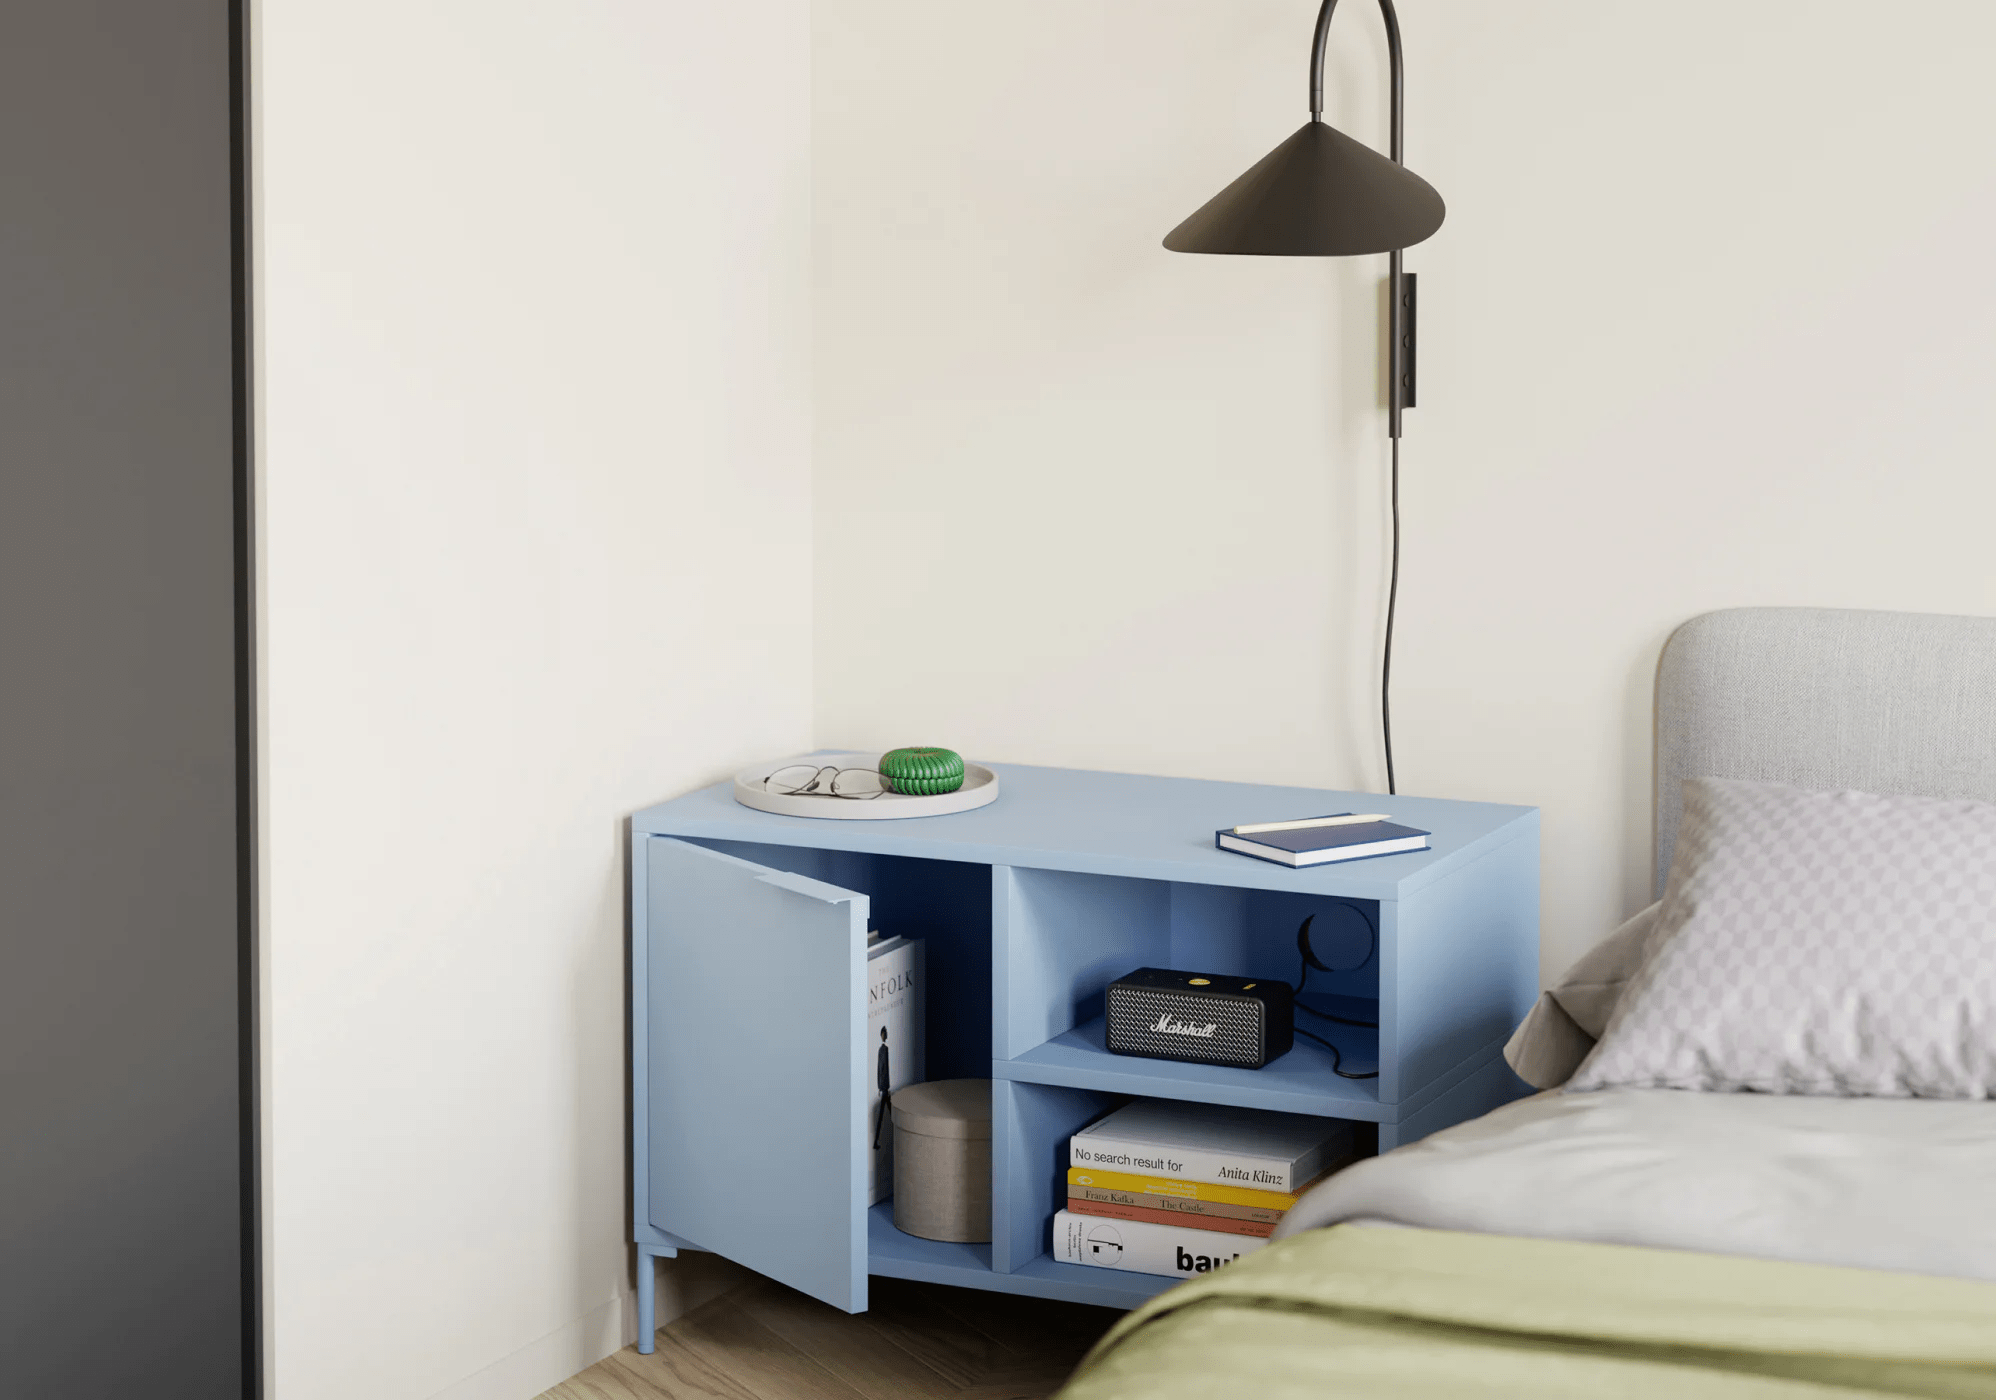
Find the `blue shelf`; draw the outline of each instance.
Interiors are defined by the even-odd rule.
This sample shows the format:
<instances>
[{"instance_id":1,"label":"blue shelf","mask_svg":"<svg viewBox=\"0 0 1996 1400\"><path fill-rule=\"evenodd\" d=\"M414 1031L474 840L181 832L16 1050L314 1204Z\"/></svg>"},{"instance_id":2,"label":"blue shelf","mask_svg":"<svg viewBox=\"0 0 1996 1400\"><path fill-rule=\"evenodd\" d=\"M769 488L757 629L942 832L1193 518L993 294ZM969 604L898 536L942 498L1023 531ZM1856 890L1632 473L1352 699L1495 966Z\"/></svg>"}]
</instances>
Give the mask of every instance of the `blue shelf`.
<instances>
[{"instance_id":1,"label":"blue shelf","mask_svg":"<svg viewBox=\"0 0 1996 1400\"><path fill-rule=\"evenodd\" d=\"M1105 1045L1105 1022L1098 1017L1013 1059L993 1061L994 1078L1122 1094L1222 1104L1367 1121L1383 1121L1385 1116L1376 1093L1377 1080L1345 1080L1334 1074L1332 1053L1309 1040L1298 1038L1294 1049L1261 1070L1247 1070L1110 1054ZM1346 1048L1345 1067L1363 1070L1376 1067L1376 1032L1335 1027L1334 1033Z\"/></svg>"},{"instance_id":2,"label":"blue shelf","mask_svg":"<svg viewBox=\"0 0 1996 1400\"><path fill-rule=\"evenodd\" d=\"M993 1276L1020 1281L1024 1286L1014 1290L1074 1302L1130 1310L1181 1282L1176 1278L1126 1271L1063 1263L1042 1254L1010 1275Z\"/></svg>"},{"instance_id":3,"label":"blue shelf","mask_svg":"<svg viewBox=\"0 0 1996 1400\"><path fill-rule=\"evenodd\" d=\"M840 1308L864 1309L869 1275L1129 1309L1175 1285L1178 1280L1054 1261L1048 1254L1050 1217L1064 1205L1067 1138L1127 1097L1237 1105L1375 1124L1384 1151L1517 1096L1497 1050L1538 995L1538 814L1522 807L1005 766L1001 799L984 809L931 820L849 822L773 816L737 805L725 783L635 814L631 826L632 1214L636 1244L654 1254L692 1240ZM992 1243L942 1244L896 1231L890 1203L866 1208L866 1090L877 1070L866 1032L866 930L873 926L922 937L929 988L925 1072L935 1079L993 1076ZM1336 1042L1348 1071L1382 1070L1379 1080L1342 1079L1330 1049L1308 1039L1259 1072L1108 1054L1099 1012L1108 983L1137 967L1192 967L1272 979L1294 975L1298 923L1319 915L1317 952L1340 971L1312 983L1312 1001L1380 1028L1303 1023ZM1342 810L1380 811L1435 833L1433 850L1298 871L1214 850L1217 826ZM1356 905L1359 918L1333 915L1330 900ZM707 1149L718 1139L738 1148L722 1158Z\"/></svg>"},{"instance_id":4,"label":"blue shelf","mask_svg":"<svg viewBox=\"0 0 1996 1400\"><path fill-rule=\"evenodd\" d=\"M891 1199L872 1206L868 1215L868 1273L878 1275L970 1287L992 1288L991 1245L934 1241L905 1233L893 1225L893 1204Z\"/></svg>"},{"instance_id":5,"label":"blue shelf","mask_svg":"<svg viewBox=\"0 0 1996 1400\"><path fill-rule=\"evenodd\" d=\"M634 833L805 847L1370 899L1404 899L1538 827L1534 809L1488 803L994 764L1002 795L988 807L948 816L886 821L823 820L758 812L735 802L731 782L720 783L634 814ZM1338 811L1377 812L1432 833L1430 850L1298 870L1216 849L1214 832L1238 823L1315 816Z\"/></svg>"},{"instance_id":6,"label":"blue shelf","mask_svg":"<svg viewBox=\"0 0 1996 1400\"><path fill-rule=\"evenodd\" d=\"M990 1266L991 1248L988 1244L967 1244L932 1241L903 1233L892 1224L892 1200L873 1206L868 1215L869 1274L1004 1292L1121 1309L1130 1309L1178 1282L1172 1278L1060 1263L1043 1254L1012 1274L995 1273Z\"/></svg>"}]
</instances>

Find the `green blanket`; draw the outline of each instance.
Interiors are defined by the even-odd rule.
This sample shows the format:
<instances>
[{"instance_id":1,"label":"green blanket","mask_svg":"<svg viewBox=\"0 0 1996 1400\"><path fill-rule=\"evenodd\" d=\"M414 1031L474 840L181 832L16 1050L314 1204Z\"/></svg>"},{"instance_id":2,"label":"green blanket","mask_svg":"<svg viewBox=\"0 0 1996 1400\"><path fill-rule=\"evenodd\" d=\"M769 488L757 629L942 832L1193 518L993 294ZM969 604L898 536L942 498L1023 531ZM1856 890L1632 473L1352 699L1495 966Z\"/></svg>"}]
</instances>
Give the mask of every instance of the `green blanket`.
<instances>
[{"instance_id":1,"label":"green blanket","mask_svg":"<svg viewBox=\"0 0 1996 1400\"><path fill-rule=\"evenodd\" d=\"M1122 1320L1086 1358L1060 1400L1257 1400L1449 1397L1754 1397L1996 1397L1996 1284L1638 1248L1432 1231L1341 1226L1297 1236L1164 1294Z\"/></svg>"}]
</instances>

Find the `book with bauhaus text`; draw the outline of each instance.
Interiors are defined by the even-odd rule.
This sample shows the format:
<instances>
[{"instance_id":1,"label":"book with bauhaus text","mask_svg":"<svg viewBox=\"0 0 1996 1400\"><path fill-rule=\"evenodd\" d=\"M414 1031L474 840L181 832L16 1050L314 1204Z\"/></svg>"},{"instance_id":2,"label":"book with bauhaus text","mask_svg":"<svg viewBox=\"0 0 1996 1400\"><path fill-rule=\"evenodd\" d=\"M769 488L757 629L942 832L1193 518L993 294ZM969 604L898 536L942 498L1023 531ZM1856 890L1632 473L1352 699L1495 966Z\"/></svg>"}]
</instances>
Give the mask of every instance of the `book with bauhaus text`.
<instances>
[{"instance_id":1,"label":"book with bauhaus text","mask_svg":"<svg viewBox=\"0 0 1996 1400\"><path fill-rule=\"evenodd\" d=\"M1227 1106L1138 1099L1071 1136L1069 1165L1137 1176L1164 1177L1289 1194L1352 1155L1351 1125L1339 1120Z\"/></svg>"},{"instance_id":2,"label":"book with bauhaus text","mask_svg":"<svg viewBox=\"0 0 1996 1400\"><path fill-rule=\"evenodd\" d=\"M1267 1242L1257 1237L1086 1215L1064 1210L1055 1213L1052 1230L1052 1257L1057 1261L1177 1277L1187 1277L1211 1272L1263 1247Z\"/></svg>"}]
</instances>

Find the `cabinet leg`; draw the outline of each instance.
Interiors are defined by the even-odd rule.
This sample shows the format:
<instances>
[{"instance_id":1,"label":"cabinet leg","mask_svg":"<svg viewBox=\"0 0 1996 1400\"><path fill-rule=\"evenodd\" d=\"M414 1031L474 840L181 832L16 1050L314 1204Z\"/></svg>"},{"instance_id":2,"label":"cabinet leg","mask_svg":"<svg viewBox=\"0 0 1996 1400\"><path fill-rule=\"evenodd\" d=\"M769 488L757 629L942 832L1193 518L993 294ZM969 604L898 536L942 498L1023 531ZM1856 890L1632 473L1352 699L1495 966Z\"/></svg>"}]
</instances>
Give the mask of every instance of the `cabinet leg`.
<instances>
[{"instance_id":1,"label":"cabinet leg","mask_svg":"<svg viewBox=\"0 0 1996 1400\"><path fill-rule=\"evenodd\" d=\"M648 1355L653 1353L655 1346L656 1319L655 1306L656 1257L649 1251L640 1246L637 1261L637 1318L639 1334L637 1345L639 1353Z\"/></svg>"}]
</instances>

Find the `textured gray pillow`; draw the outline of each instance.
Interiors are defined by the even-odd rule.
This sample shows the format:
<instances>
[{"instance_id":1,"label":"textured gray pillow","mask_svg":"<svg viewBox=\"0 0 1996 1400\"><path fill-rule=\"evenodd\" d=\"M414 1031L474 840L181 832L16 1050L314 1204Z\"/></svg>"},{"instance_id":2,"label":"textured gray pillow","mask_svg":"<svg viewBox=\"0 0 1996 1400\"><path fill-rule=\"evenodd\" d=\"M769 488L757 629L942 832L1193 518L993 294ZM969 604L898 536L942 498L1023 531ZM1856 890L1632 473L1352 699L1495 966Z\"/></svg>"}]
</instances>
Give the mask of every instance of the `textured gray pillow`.
<instances>
[{"instance_id":1,"label":"textured gray pillow","mask_svg":"<svg viewBox=\"0 0 1996 1400\"><path fill-rule=\"evenodd\" d=\"M1566 1083L1595 1046L1621 996L1627 981L1641 965L1660 905L1649 905L1581 957L1555 987L1545 992L1506 1045L1503 1055L1516 1073L1535 1088L1549 1089Z\"/></svg>"},{"instance_id":2,"label":"textured gray pillow","mask_svg":"<svg viewBox=\"0 0 1996 1400\"><path fill-rule=\"evenodd\" d=\"M1622 1086L1849 1096L1967 1098L1996 1097L1996 805L1974 801L1811 791L1779 785L1700 778L1685 782L1683 825L1646 960L1630 980L1597 1046L1567 1086L1568 1092Z\"/></svg>"}]
</instances>

